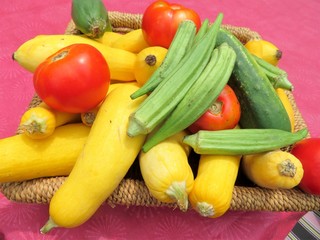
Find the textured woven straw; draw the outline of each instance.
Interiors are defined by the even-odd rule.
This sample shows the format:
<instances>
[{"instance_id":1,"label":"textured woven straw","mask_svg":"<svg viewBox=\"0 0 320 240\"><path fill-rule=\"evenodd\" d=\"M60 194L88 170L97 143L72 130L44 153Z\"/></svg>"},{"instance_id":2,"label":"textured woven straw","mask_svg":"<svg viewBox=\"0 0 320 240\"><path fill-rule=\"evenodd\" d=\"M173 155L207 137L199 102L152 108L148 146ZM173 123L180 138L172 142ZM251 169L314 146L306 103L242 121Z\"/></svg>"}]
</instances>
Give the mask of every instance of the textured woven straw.
<instances>
[{"instance_id":1,"label":"textured woven straw","mask_svg":"<svg viewBox=\"0 0 320 240\"><path fill-rule=\"evenodd\" d=\"M286 190L272 190L261 188L254 186L248 180L243 180L240 172L234 190L230 210L240 210L253 211L257 210L276 211L299 211L320 210L320 196L315 196L304 193L298 189ZM55 192L65 180L66 176L58 177L43 178L20 182L4 183L0 184L0 189L7 198L13 201L29 203L48 203ZM160 202L151 196L143 181L136 161L118 187L106 201L111 205L144 206L157 206L177 207L176 204L168 204ZM116 12L110 12L110 21L112 22L113 30L117 32L125 33L141 27L141 14L131 14ZM244 43L253 38L260 38L259 34L244 27L238 27L227 25L222 26L229 30L239 39ZM295 103L294 97L291 92L286 92L295 111L295 131L307 127ZM73 23L71 21L66 30L66 34L77 34ZM40 100L35 96L29 106L33 107L39 104ZM196 172L197 166L193 160L190 164ZM285 150L290 151L290 145Z\"/></svg>"}]
</instances>

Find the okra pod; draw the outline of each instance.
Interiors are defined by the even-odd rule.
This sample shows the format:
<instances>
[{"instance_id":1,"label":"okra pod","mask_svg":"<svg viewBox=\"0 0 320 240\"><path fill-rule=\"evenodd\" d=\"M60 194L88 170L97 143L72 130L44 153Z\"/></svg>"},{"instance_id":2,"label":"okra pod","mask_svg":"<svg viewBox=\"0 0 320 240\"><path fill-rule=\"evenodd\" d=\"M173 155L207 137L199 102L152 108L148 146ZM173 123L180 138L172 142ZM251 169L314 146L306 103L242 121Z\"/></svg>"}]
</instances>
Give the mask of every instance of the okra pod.
<instances>
[{"instance_id":1,"label":"okra pod","mask_svg":"<svg viewBox=\"0 0 320 240\"><path fill-rule=\"evenodd\" d=\"M278 67L273 65L262 59L254 55L252 55L253 57L266 75L269 80L275 89L278 88L282 88L291 91L293 90L293 86L291 82L288 80L287 73L283 70Z\"/></svg>"},{"instance_id":2,"label":"okra pod","mask_svg":"<svg viewBox=\"0 0 320 240\"><path fill-rule=\"evenodd\" d=\"M187 135L183 140L184 143L192 147L196 153L201 154L230 155L242 155L253 154L277 149L288 146L297 142L306 137L308 133L307 129L303 129L294 133L283 130L275 129L229 129L231 130L207 131L201 130L195 134Z\"/></svg>"},{"instance_id":3,"label":"okra pod","mask_svg":"<svg viewBox=\"0 0 320 240\"><path fill-rule=\"evenodd\" d=\"M130 96L133 99L135 99L154 90L160 82L174 70L190 48L190 46L193 42L196 34L196 26L193 21L186 20L180 23L174 38L168 50L167 54L159 68L155 71L144 85Z\"/></svg>"},{"instance_id":4,"label":"okra pod","mask_svg":"<svg viewBox=\"0 0 320 240\"><path fill-rule=\"evenodd\" d=\"M193 44L197 44L201 38L205 35L209 27L209 20L207 19L205 19L202 23L200 28L197 33L194 39L194 40Z\"/></svg>"},{"instance_id":5,"label":"okra pod","mask_svg":"<svg viewBox=\"0 0 320 240\"><path fill-rule=\"evenodd\" d=\"M142 149L145 153L154 146L169 137L186 128L199 118L212 104L216 99L228 81L232 72L236 56L234 51L227 44L223 44L213 50L212 56L208 64L202 73L173 111L165 121L163 125L147 140Z\"/></svg>"},{"instance_id":6,"label":"okra pod","mask_svg":"<svg viewBox=\"0 0 320 240\"><path fill-rule=\"evenodd\" d=\"M146 98L135 112L131 114L127 134L130 136L136 136L140 134L148 134L157 126L164 121L182 99L186 93L198 78L206 66L211 56L212 52L215 47L217 35L220 28L223 17L223 15L219 14L213 25L209 29L205 36L189 51L185 57L187 60L179 63L175 71L165 78L161 82L151 94Z\"/></svg>"}]
</instances>

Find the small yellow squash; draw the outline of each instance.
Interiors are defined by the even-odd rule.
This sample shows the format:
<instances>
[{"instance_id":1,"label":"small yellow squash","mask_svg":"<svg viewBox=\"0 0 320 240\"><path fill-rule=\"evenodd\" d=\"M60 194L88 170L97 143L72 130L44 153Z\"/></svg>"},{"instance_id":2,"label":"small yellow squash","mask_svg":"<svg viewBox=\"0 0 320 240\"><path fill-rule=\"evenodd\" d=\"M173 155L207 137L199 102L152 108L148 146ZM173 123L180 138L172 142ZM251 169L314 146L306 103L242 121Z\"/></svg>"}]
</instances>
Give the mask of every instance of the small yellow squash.
<instances>
[{"instance_id":1,"label":"small yellow squash","mask_svg":"<svg viewBox=\"0 0 320 240\"><path fill-rule=\"evenodd\" d=\"M268 41L261 39L254 39L249 41L245 44L245 46L248 50L250 52L255 55L276 66L281 58L282 56L282 51L278 49L279 48L272 43Z\"/></svg>"},{"instance_id":2,"label":"small yellow squash","mask_svg":"<svg viewBox=\"0 0 320 240\"><path fill-rule=\"evenodd\" d=\"M194 182L194 186L189 196L189 200L192 206L201 216L215 218L224 214L230 207L233 191L239 168L241 156L208 155L201 155L200 158L197 175Z\"/></svg>"},{"instance_id":3,"label":"small yellow squash","mask_svg":"<svg viewBox=\"0 0 320 240\"><path fill-rule=\"evenodd\" d=\"M185 131L182 131L156 145L146 153L142 151L140 152L139 159L140 168L144 181L152 196L162 202L171 203L176 202L182 211L186 211L188 208L188 195L193 187L194 179L193 173L188 161L188 156L190 151L190 147L182 143L182 139L186 135Z\"/></svg>"},{"instance_id":4,"label":"small yellow squash","mask_svg":"<svg viewBox=\"0 0 320 240\"><path fill-rule=\"evenodd\" d=\"M148 47L139 52L137 55L136 61L134 67L134 72L135 78L138 83L140 86L144 85L155 71L162 63L166 55L168 50L165 48L157 46L152 46L154 47Z\"/></svg>"},{"instance_id":5,"label":"small yellow squash","mask_svg":"<svg viewBox=\"0 0 320 240\"><path fill-rule=\"evenodd\" d=\"M0 182L22 181L41 177L58 176L64 176L70 173L84 145L90 130L91 129L80 123L68 124L57 128L52 135L44 139L38 140L34 140L22 134L6 138L0 140Z\"/></svg>"},{"instance_id":6,"label":"small yellow squash","mask_svg":"<svg viewBox=\"0 0 320 240\"><path fill-rule=\"evenodd\" d=\"M141 104L145 97L134 100L130 99L131 94L139 88L135 85L127 84L123 84L110 92L100 107L85 145L77 160L75 165L67 179L54 195L49 206L50 219L41 230L42 234L57 226L69 228L75 227L80 225L87 221L96 211L100 206L112 193L120 183L123 178L138 155L145 140L145 135L141 135L136 137L129 137L126 132L130 114Z\"/></svg>"},{"instance_id":7,"label":"small yellow squash","mask_svg":"<svg viewBox=\"0 0 320 240\"><path fill-rule=\"evenodd\" d=\"M299 184L303 176L304 171L301 162L293 155L291 153L279 150L272 151L258 154L243 156L242 163L242 168L247 177L255 184L261 187L272 189L291 189Z\"/></svg>"},{"instance_id":8,"label":"small yellow squash","mask_svg":"<svg viewBox=\"0 0 320 240\"><path fill-rule=\"evenodd\" d=\"M62 112L51 108L42 102L38 106L31 108L24 112L21 118L18 131L20 134L24 134L33 139L41 139L45 138L49 136L54 132L55 128L63 125L67 123L71 123L80 121L80 115L72 113Z\"/></svg>"}]
</instances>

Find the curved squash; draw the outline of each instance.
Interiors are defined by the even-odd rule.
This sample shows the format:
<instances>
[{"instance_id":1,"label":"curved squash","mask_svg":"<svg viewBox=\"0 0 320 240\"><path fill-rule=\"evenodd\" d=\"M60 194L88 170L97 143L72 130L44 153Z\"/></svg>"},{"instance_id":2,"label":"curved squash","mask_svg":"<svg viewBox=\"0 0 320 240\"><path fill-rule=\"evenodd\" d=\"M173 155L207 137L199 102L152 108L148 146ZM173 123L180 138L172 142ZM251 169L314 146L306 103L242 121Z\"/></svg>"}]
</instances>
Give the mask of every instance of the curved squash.
<instances>
[{"instance_id":1,"label":"curved squash","mask_svg":"<svg viewBox=\"0 0 320 240\"><path fill-rule=\"evenodd\" d=\"M130 95L139 88L130 84L124 84L114 89L110 93L102 104L100 108L93 124L85 146L78 158L74 167L69 176L62 186L56 192L51 200L49 209L50 219L41 230L42 233L47 233L51 228L59 226L69 228L75 227L80 225L87 221L96 211L105 200L109 197L119 184L138 155L145 139L144 135L133 137L129 137L126 132L129 116L141 103L144 99L131 100Z\"/></svg>"}]
</instances>

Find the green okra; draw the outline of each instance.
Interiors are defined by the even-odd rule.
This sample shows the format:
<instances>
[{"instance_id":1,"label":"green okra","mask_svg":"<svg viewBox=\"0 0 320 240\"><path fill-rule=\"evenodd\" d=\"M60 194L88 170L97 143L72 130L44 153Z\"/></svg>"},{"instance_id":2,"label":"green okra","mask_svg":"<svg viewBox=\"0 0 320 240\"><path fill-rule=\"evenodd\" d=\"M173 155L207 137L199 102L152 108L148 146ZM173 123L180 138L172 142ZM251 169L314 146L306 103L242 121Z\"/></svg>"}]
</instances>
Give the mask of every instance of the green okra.
<instances>
[{"instance_id":1,"label":"green okra","mask_svg":"<svg viewBox=\"0 0 320 240\"><path fill-rule=\"evenodd\" d=\"M175 71L165 78L161 82L150 95L146 98L135 112L131 114L128 127L127 134L130 136L136 136L140 134L148 134L156 127L165 120L181 100L200 75L206 66L211 56L212 51L215 48L217 35L220 28L223 17L223 14L219 14L213 25L211 25L205 36L187 53L185 57L186 61L181 61L178 65Z\"/></svg>"},{"instance_id":2,"label":"green okra","mask_svg":"<svg viewBox=\"0 0 320 240\"><path fill-rule=\"evenodd\" d=\"M133 99L135 99L154 90L158 86L160 82L170 74L170 72L174 71L179 63L185 55L190 48L190 46L193 42L196 34L196 26L193 21L186 20L180 23L174 38L171 44L168 49L166 56L163 61L159 68L155 71L144 85L130 96Z\"/></svg>"},{"instance_id":3,"label":"green okra","mask_svg":"<svg viewBox=\"0 0 320 240\"><path fill-rule=\"evenodd\" d=\"M194 39L194 40L193 44L197 44L198 41L199 43L199 41L206 33L209 28L209 19L205 19L202 23L200 28L197 33Z\"/></svg>"},{"instance_id":4,"label":"green okra","mask_svg":"<svg viewBox=\"0 0 320 240\"><path fill-rule=\"evenodd\" d=\"M223 44L213 50L212 56L208 64L202 73L173 111L168 117L163 124L146 142L142 148L145 153L154 146L169 137L186 128L199 118L212 104L217 98L224 87L227 83L231 74L235 61L236 56L234 51L227 44Z\"/></svg>"},{"instance_id":5,"label":"green okra","mask_svg":"<svg viewBox=\"0 0 320 240\"><path fill-rule=\"evenodd\" d=\"M288 79L287 73L283 70L278 67L273 65L262 59L254 55L252 55L253 57L266 75L271 83L275 89L278 88L282 88L291 91L293 90L293 86L291 82Z\"/></svg>"},{"instance_id":6,"label":"green okra","mask_svg":"<svg viewBox=\"0 0 320 240\"><path fill-rule=\"evenodd\" d=\"M288 146L297 142L306 137L308 133L307 128L294 133L277 129L229 129L231 130L207 131L201 130L194 134L186 136L183 140L184 143L192 147L196 153L201 154L230 155L243 155L252 154L269 151Z\"/></svg>"}]
</instances>

